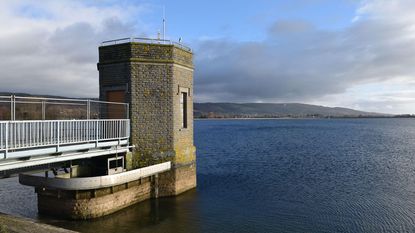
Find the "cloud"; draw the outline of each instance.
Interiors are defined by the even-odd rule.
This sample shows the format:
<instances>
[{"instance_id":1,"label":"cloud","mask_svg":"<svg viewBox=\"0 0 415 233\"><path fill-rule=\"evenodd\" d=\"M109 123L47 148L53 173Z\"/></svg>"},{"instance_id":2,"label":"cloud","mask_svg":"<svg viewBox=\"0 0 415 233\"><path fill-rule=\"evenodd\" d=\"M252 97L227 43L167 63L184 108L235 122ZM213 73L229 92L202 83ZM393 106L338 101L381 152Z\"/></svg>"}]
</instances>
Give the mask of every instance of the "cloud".
<instances>
[{"instance_id":1,"label":"cloud","mask_svg":"<svg viewBox=\"0 0 415 233\"><path fill-rule=\"evenodd\" d=\"M410 84L415 76L415 13L415 0L363 0L347 28L332 30L324 30L307 21L291 19L279 20L268 26L265 39L260 41L242 42L229 38L207 37L192 44L195 54L195 92L197 101L272 102L301 102L361 108L362 110L383 111L382 106L389 106L388 112L415 112L410 103L415 100L414 85ZM105 0L101 1L61 0L44 0L40 3L34 0L0 1L0 91L21 92L58 95L74 97L98 97L97 47L101 41L114 38L144 35L151 30L151 26L141 20L154 6L126 1Z\"/></svg>"},{"instance_id":2,"label":"cloud","mask_svg":"<svg viewBox=\"0 0 415 233\"><path fill-rule=\"evenodd\" d=\"M321 101L330 96L343 94L358 86L397 80L403 77L415 78L415 60L413 56L415 52L415 18L414 14L415 2L408 0L395 1L379 0L362 1L351 26L335 31L322 30L312 25L308 22L288 20L275 22L269 29L267 39L257 42L239 42L228 39L201 41L196 50L196 93L198 93L198 101L277 102L292 101L310 102ZM415 93L411 92L411 98L415 97Z\"/></svg>"},{"instance_id":3,"label":"cloud","mask_svg":"<svg viewBox=\"0 0 415 233\"><path fill-rule=\"evenodd\" d=\"M145 33L146 26L138 20L140 15L145 9L141 6L137 6L129 3L114 3L114 1L102 1L98 4L90 4L92 1L71 1L67 0L59 1L44 0L40 5L38 1L26 1L19 0L0 2L0 47L0 67L1 73L0 80L1 84L0 91L17 92L24 92L40 94L47 94L76 97L98 97L98 74L96 67L98 54L97 48L100 42L109 39L123 37Z\"/></svg>"}]
</instances>

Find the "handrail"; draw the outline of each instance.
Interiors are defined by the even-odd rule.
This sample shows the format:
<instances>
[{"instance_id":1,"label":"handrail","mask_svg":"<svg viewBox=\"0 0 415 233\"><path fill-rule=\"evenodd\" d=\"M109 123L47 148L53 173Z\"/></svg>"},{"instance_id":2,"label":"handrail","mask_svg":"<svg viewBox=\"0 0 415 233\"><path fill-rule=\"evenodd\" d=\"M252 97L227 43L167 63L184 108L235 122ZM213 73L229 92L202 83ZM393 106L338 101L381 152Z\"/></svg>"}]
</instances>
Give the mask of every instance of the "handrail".
<instances>
[{"instance_id":1,"label":"handrail","mask_svg":"<svg viewBox=\"0 0 415 233\"><path fill-rule=\"evenodd\" d=\"M98 104L99 108L98 109L106 111L110 109L112 111L116 110L120 112L119 107L123 107L122 111L126 115L121 117L128 118L129 108L129 103L114 102L89 99L82 99L60 98L39 97L29 96L19 96L11 95L9 96L0 96L0 103L10 103L9 109L10 113L10 120L16 120L16 104L40 104L42 113L42 119L45 120L47 114L46 110L46 105L53 105L76 106L82 106L86 108L81 110L85 112L85 116L81 116L84 118L90 119L91 113L91 104ZM104 112L102 116L105 116L105 112ZM106 106L100 106L104 104ZM115 106L118 109L114 109Z\"/></svg>"},{"instance_id":2,"label":"handrail","mask_svg":"<svg viewBox=\"0 0 415 233\"><path fill-rule=\"evenodd\" d=\"M161 39L145 38L137 37L133 37L131 38L123 38L111 40L103 41L101 44L101 46L105 46L112 45L128 43L133 42L139 42L153 44L163 44L172 45L180 48L189 52L192 52L192 49L189 47L179 42L171 41L173 40Z\"/></svg>"},{"instance_id":3,"label":"handrail","mask_svg":"<svg viewBox=\"0 0 415 233\"><path fill-rule=\"evenodd\" d=\"M65 145L85 143L93 142L97 144L102 141L126 139L130 137L130 123L129 119L99 119L97 120L44 120L38 121L34 120L30 121L0 121L0 152L4 152L4 159L8 159L7 154L11 151L47 147L55 146L58 153L60 146Z\"/></svg>"},{"instance_id":4,"label":"handrail","mask_svg":"<svg viewBox=\"0 0 415 233\"><path fill-rule=\"evenodd\" d=\"M171 168L171 163L170 161L132 170L116 174L102 176L88 177L77 177L69 179L63 178L46 178L41 176L37 176L32 174L25 174L23 173L19 174L19 182L24 185L46 188L56 189L71 190L89 190L102 188L114 186L127 183L138 179L147 177L170 170Z\"/></svg>"},{"instance_id":5,"label":"handrail","mask_svg":"<svg viewBox=\"0 0 415 233\"><path fill-rule=\"evenodd\" d=\"M127 103L117 102L103 101L91 99L82 99L64 98L55 98L45 97L19 96L13 96L17 99L25 99L36 100L55 101L59 101L78 102L86 102L88 101L98 103L104 103L117 104L124 105ZM11 96L0 96L0 98L11 98Z\"/></svg>"}]
</instances>

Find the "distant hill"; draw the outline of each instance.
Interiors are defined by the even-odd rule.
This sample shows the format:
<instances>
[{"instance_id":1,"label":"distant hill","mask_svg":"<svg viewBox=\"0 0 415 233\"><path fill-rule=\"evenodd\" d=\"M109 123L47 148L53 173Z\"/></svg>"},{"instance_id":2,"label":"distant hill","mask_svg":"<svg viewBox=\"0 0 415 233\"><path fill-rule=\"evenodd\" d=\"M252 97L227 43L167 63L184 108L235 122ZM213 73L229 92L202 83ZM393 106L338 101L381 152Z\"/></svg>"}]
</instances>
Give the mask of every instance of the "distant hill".
<instances>
[{"instance_id":1,"label":"distant hill","mask_svg":"<svg viewBox=\"0 0 415 233\"><path fill-rule=\"evenodd\" d=\"M397 115L397 116L386 114L360 111L346 108L334 107L329 107L297 103L194 103L194 114L195 118L282 118L286 117L297 118L316 118L339 117L401 117L406 118L411 117L415 117L414 115ZM31 96L53 98L59 98L66 99L67 97L48 95L37 95L25 93L20 93L0 92L0 96L9 96L12 94L19 96Z\"/></svg>"},{"instance_id":2,"label":"distant hill","mask_svg":"<svg viewBox=\"0 0 415 233\"><path fill-rule=\"evenodd\" d=\"M280 118L284 117L301 118L316 118L339 117L391 117L392 115L378 113L359 111L347 108L333 107L329 107L296 103L219 103L194 103L194 112L195 118L271 118Z\"/></svg>"}]
</instances>

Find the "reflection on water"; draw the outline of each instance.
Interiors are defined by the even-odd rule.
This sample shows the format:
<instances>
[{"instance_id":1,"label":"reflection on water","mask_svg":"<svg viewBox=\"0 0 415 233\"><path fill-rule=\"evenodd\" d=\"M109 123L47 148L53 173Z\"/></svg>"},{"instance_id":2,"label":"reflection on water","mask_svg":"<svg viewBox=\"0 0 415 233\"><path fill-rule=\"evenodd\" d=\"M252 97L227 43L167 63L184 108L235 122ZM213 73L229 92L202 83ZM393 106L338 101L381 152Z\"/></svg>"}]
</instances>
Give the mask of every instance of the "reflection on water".
<instances>
[{"instance_id":1,"label":"reflection on water","mask_svg":"<svg viewBox=\"0 0 415 233\"><path fill-rule=\"evenodd\" d=\"M58 220L48 217L38 217L36 211L36 198L33 188L19 185L16 178L0 180L0 211L38 219L43 222L83 232L415 232L415 121L411 119L351 119L347 120L253 120L195 121L195 141L198 151L198 188L177 197L146 201L106 217L91 221L72 221Z\"/></svg>"},{"instance_id":2,"label":"reflection on water","mask_svg":"<svg viewBox=\"0 0 415 233\"><path fill-rule=\"evenodd\" d=\"M200 218L194 208L197 197L197 193L193 190L175 198L164 198L156 200L151 200L143 202L113 214L96 220L86 221L67 221L51 220L47 218L42 219L43 222L78 231L95 233L96 232L132 232L157 232L199 232L197 221Z\"/></svg>"},{"instance_id":3,"label":"reflection on water","mask_svg":"<svg viewBox=\"0 0 415 233\"><path fill-rule=\"evenodd\" d=\"M37 211L37 199L33 188L24 186L18 184L18 179L16 177L8 179L0 180L1 184L0 189L1 197L0 202L1 212L36 219L41 222L57 226L82 232L100 232L104 233L111 232L131 232L132 229L136 232L201 232L198 225L199 218L196 207L198 199L196 190L191 190L180 196L169 198L163 198L156 200L150 200L142 202L111 215L94 220L84 221L70 221L59 219L55 219L48 216L38 216Z\"/></svg>"}]
</instances>

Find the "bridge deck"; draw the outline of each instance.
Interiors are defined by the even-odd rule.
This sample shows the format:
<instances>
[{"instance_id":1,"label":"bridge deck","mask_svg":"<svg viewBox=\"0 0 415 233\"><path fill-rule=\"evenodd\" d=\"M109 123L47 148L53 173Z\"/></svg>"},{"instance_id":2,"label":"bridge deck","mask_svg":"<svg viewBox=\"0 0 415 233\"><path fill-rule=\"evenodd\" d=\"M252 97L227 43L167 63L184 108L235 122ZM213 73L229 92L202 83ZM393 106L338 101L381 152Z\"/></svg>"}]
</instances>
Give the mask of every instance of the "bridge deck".
<instances>
[{"instance_id":1,"label":"bridge deck","mask_svg":"<svg viewBox=\"0 0 415 233\"><path fill-rule=\"evenodd\" d=\"M59 156L63 153L66 155L59 159L61 162L80 157L78 152L82 151L85 152L84 156L90 156L85 153L113 148L127 147L130 135L130 119L95 119L93 120L51 120L29 121L0 121L0 171L27 166L35 161L42 161L34 164L48 163L48 159L53 160L57 159L53 157Z\"/></svg>"}]
</instances>

